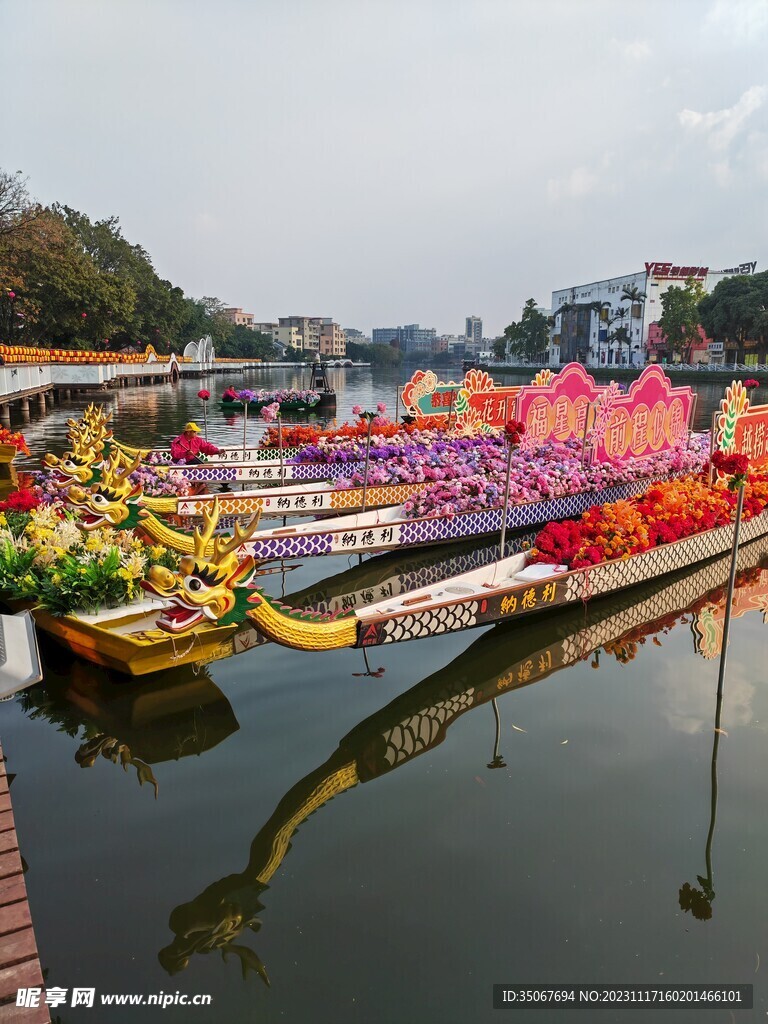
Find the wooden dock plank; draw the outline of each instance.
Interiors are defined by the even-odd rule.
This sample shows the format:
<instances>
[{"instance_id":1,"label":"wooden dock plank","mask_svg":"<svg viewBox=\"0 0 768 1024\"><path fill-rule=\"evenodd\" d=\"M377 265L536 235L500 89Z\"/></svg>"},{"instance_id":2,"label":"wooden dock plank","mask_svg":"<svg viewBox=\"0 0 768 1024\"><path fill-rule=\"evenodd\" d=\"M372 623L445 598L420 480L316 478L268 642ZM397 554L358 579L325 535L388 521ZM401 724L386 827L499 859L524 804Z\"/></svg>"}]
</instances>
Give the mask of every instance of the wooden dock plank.
<instances>
[{"instance_id":1,"label":"wooden dock plank","mask_svg":"<svg viewBox=\"0 0 768 1024\"><path fill-rule=\"evenodd\" d=\"M3 1024L50 1024L50 1016L48 1007L42 1006L35 1009L18 1007L12 1004L0 1007L0 1019Z\"/></svg>"},{"instance_id":2,"label":"wooden dock plank","mask_svg":"<svg viewBox=\"0 0 768 1024\"><path fill-rule=\"evenodd\" d=\"M3 853L18 849L18 842L15 830L12 829L4 832L0 832L0 853Z\"/></svg>"},{"instance_id":3,"label":"wooden dock plank","mask_svg":"<svg viewBox=\"0 0 768 1024\"><path fill-rule=\"evenodd\" d=\"M0 937L0 961L8 966L16 964L37 956L36 944L33 929L29 927Z\"/></svg>"},{"instance_id":4,"label":"wooden dock plank","mask_svg":"<svg viewBox=\"0 0 768 1024\"><path fill-rule=\"evenodd\" d=\"M50 1012L47 1006L30 1007L16 1006L17 991L21 988L41 988L41 1001L45 998L43 979L33 930L20 854L11 805L5 762L0 746L0 1021L6 1024L50 1024Z\"/></svg>"},{"instance_id":5,"label":"wooden dock plank","mask_svg":"<svg viewBox=\"0 0 768 1024\"><path fill-rule=\"evenodd\" d=\"M13 850L0 855L0 879L16 873L21 870L20 856L18 850Z\"/></svg>"},{"instance_id":6,"label":"wooden dock plank","mask_svg":"<svg viewBox=\"0 0 768 1024\"><path fill-rule=\"evenodd\" d=\"M41 987L43 983L42 972L37 958L0 969L0 1005L11 1000L15 1003L18 988ZM0 1020L3 1020L2 1011L0 1011Z\"/></svg>"},{"instance_id":7,"label":"wooden dock plank","mask_svg":"<svg viewBox=\"0 0 768 1024\"><path fill-rule=\"evenodd\" d=\"M12 933L31 926L31 915L28 904L25 899L24 901L9 904L0 908L0 936Z\"/></svg>"}]
</instances>

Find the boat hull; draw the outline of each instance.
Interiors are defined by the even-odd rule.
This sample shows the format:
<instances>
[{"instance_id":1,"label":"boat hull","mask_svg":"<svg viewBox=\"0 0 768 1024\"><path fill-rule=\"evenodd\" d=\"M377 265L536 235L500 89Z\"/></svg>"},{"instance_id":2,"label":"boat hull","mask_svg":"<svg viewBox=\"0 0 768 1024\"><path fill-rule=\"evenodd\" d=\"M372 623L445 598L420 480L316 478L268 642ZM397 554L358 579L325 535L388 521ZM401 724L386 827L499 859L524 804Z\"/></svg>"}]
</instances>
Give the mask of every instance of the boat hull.
<instances>
[{"instance_id":1,"label":"boat hull","mask_svg":"<svg viewBox=\"0 0 768 1024\"><path fill-rule=\"evenodd\" d=\"M217 501L221 517L234 516L249 516L260 510L262 518L312 515L357 511L401 504L411 496L429 486L428 481L418 484L385 484L368 487L363 507L363 487L336 489L330 487L274 488L237 493L204 494L186 498L164 497L158 498L142 497L142 505L154 512L190 517L199 517Z\"/></svg>"},{"instance_id":2,"label":"boat hull","mask_svg":"<svg viewBox=\"0 0 768 1024\"><path fill-rule=\"evenodd\" d=\"M297 412L307 412L316 411L320 404L319 400L313 403L303 402L286 402L280 403L281 413L286 411ZM232 412L243 411L246 407L244 403L240 402L226 402L222 401L220 403L220 409L225 412ZM272 403L266 402L252 402L248 404L250 411L257 412Z\"/></svg>"},{"instance_id":3,"label":"boat hull","mask_svg":"<svg viewBox=\"0 0 768 1024\"><path fill-rule=\"evenodd\" d=\"M441 543L447 541L477 537L500 532L504 511L497 507L478 511L445 516L387 519L385 513L380 520L374 515L361 521L340 522L334 526L322 523L260 531L243 548L243 554L251 554L256 560L266 560L338 554L369 553ZM648 478L608 488L534 502L510 505L507 514L507 530L524 529L554 520L577 516L595 505L625 499L644 492L654 481Z\"/></svg>"},{"instance_id":4,"label":"boat hull","mask_svg":"<svg viewBox=\"0 0 768 1024\"><path fill-rule=\"evenodd\" d=\"M54 616L40 609L34 609L33 614L37 627L71 650L76 655L92 663L133 676L140 676L188 664L204 664L233 655L256 645L259 639L247 623L206 627L175 637L149 638L139 629L134 633L117 631L145 618L144 613L128 613L121 618L113 618L103 625L84 621L72 615Z\"/></svg>"},{"instance_id":5,"label":"boat hull","mask_svg":"<svg viewBox=\"0 0 768 1024\"><path fill-rule=\"evenodd\" d=\"M502 621L512 621L539 612L618 591L679 570L722 554L732 547L734 526L730 525L711 530L625 558L605 562L583 569L575 570L535 583L519 583L495 588L480 596L475 594L454 600L446 592L445 599L421 611L403 610L392 615L371 613L358 620L355 646L364 647L432 636ZM768 533L768 511L741 525L741 541L747 543Z\"/></svg>"}]
</instances>

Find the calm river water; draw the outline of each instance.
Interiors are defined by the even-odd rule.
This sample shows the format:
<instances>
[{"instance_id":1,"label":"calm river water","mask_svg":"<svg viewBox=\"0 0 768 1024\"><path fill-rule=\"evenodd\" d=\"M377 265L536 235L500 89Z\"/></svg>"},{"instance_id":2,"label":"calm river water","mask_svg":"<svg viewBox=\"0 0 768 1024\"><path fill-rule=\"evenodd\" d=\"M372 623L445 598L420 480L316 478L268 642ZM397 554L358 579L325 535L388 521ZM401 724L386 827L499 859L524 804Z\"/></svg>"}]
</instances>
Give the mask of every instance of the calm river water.
<instances>
[{"instance_id":1,"label":"calm river water","mask_svg":"<svg viewBox=\"0 0 768 1024\"><path fill-rule=\"evenodd\" d=\"M765 1019L767 1009L768 697L766 686L768 574L746 574L732 631L719 734L715 730L721 595L698 600L727 579L723 564L517 628L496 627L374 650L307 655L268 644L226 661L138 683L124 682L46 645L47 683L0 706L0 723L38 944L49 986L96 988L96 994L210 994L211 1007L57 1009L62 1022L318 1022L322 1024L461 1024L494 1020L492 984L753 983L755 1010L516 1010L515 1021L732 1021ZM383 586L406 571L428 573L438 554L369 560L319 559L265 578L272 592L330 598ZM172 436L188 418L199 419L198 380L109 394L117 436L142 445ZM333 371L341 420L353 405L385 400L393 411L397 371ZM24 430L36 452L61 451L66 419L83 406L74 402ZM249 373L250 385L306 384L297 370ZM236 443L240 432L211 409L211 439ZM708 384L697 414L703 426L721 388ZM757 544L743 562L757 567L768 546Z\"/></svg>"}]
</instances>

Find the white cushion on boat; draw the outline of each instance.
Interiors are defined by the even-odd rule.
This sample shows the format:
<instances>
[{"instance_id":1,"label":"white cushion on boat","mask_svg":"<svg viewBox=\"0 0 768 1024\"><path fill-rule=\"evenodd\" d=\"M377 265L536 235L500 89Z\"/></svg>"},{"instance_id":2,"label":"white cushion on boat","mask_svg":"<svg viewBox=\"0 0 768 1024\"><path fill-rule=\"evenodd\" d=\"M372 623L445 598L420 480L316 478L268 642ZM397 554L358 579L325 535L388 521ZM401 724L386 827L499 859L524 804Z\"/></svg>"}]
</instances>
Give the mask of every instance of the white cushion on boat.
<instances>
[{"instance_id":1,"label":"white cushion on boat","mask_svg":"<svg viewBox=\"0 0 768 1024\"><path fill-rule=\"evenodd\" d=\"M568 567L564 565L556 565L535 563L528 566L526 568L514 575L513 579L518 580L523 582L543 580L568 571Z\"/></svg>"}]
</instances>

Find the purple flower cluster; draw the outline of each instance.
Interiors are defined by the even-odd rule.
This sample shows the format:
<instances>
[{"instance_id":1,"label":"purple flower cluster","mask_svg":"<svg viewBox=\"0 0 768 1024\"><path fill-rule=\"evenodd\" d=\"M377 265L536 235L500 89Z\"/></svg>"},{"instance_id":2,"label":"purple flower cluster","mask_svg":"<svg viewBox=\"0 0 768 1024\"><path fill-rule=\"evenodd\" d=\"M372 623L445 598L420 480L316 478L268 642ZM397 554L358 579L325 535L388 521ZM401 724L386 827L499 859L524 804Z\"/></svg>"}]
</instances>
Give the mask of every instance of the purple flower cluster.
<instances>
[{"instance_id":1,"label":"purple flower cluster","mask_svg":"<svg viewBox=\"0 0 768 1024\"><path fill-rule=\"evenodd\" d=\"M522 503L570 495L584 491L594 491L640 479L697 473L703 469L708 457L708 440L694 437L690 442L682 442L671 450L641 459L632 458L581 468L581 443L546 444L523 454L514 453L512 457L509 494L512 503ZM407 517L428 516L475 510L502 504L506 465L498 453L487 459L480 459L481 470L470 473L456 472L450 484L437 483L410 497L403 506Z\"/></svg>"},{"instance_id":2,"label":"purple flower cluster","mask_svg":"<svg viewBox=\"0 0 768 1024\"><path fill-rule=\"evenodd\" d=\"M370 461L379 461L414 455L425 455L449 458L453 455L470 451L476 448L489 451L502 452L502 439L482 435L472 438L445 438L444 432L430 430L395 436L387 438L374 432L371 438ZM364 438L322 438L314 444L305 446L291 461L296 464L305 463L343 464L361 461L365 458L366 444Z\"/></svg>"},{"instance_id":3,"label":"purple flower cluster","mask_svg":"<svg viewBox=\"0 0 768 1024\"><path fill-rule=\"evenodd\" d=\"M128 477L132 482L141 484L144 495L155 497L160 496L173 496L186 497L192 493L192 484L188 477L178 470L173 470L161 476L156 473L147 465L143 465Z\"/></svg>"},{"instance_id":4,"label":"purple flower cluster","mask_svg":"<svg viewBox=\"0 0 768 1024\"><path fill-rule=\"evenodd\" d=\"M303 403L311 406L320 401L320 394L314 390L289 388L272 391L261 390L257 393L249 392L254 396L251 400L261 404L284 403Z\"/></svg>"}]
</instances>

